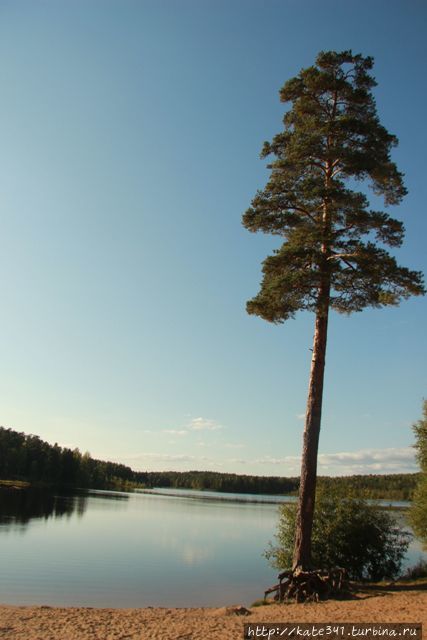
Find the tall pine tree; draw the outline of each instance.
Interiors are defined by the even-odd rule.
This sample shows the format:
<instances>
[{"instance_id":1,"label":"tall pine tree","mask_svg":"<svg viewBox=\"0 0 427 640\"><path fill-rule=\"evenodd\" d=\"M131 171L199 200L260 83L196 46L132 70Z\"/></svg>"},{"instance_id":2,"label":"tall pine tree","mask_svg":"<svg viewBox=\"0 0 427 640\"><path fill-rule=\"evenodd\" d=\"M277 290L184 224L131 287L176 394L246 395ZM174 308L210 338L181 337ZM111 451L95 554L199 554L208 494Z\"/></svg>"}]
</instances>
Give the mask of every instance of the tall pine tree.
<instances>
[{"instance_id":1,"label":"tall pine tree","mask_svg":"<svg viewBox=\"0 0 427 640\"><path fill-rule=\"evenodd\" d=\"M421 273L399 266L386 247L396 248L401 245L404 234L403 224L384 212L371 209L366 195L354 189L356 181L368 182L377 196L383 196L385 205L398 205L406 193L402 175L390 158L390 151L398 142L380 123L371 91L376 82L369 72L373 66L373 58L345 52L320 52L314 66L302 70L298 76L287 81L280 92L281 101L291 105L284 117L284 130L263 146L262 157L273 156L270 177L264 189L258 192L243 217L243 224L251 232L263 231L283 238L283 245L264 261L261 288L257 296L247 303L247 311L273 323L281 323L291 318L300 310L314 311L315 328L303 443L300 489L293 563L294 575L311 569L311 537L315 497L319 438L329 309L345 313L398 304L401 299L425 293Z\"/></svg>"}]
</instances>

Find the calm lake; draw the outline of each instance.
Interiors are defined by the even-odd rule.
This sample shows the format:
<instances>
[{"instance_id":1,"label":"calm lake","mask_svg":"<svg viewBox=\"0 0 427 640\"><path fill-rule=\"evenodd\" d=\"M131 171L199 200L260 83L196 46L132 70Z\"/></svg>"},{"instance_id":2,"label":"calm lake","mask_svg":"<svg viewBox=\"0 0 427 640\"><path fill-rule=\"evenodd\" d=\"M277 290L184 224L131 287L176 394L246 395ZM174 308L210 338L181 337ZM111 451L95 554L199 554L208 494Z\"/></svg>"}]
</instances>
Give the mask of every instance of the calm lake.
<instances>
[{"instance_id":1,"label":"calm lake","mask_svg":"<svg viewBox=\"0 0 427 640\"><path fill-rule=\"evenodd\" d=\"M278 516L278 497L240 494L223 494L174 490L144 493L129 493L90 491L76 495L53 494L40 491L12 491L0 490L0 559L1 565L0 602L14 604L36 604L111 607L171 606L220 606L226 604L249 604L263 596L264 589L275 583L276 571L270 568L262 554L275 532ZM415 564L423 555L420 543L413 540L405 565Z\"/></svg>"}]
</instances>

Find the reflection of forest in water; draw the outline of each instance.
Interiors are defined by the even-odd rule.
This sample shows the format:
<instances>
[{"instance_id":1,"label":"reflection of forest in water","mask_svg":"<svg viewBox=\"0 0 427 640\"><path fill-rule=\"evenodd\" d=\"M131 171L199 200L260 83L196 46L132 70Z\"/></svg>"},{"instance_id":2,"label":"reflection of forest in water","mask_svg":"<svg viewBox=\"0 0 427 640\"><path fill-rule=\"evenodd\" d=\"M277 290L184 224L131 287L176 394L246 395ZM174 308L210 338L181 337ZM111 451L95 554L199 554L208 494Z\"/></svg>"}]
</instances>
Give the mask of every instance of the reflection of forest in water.
<instances>
[{"instance_id":1,"label":"reflection of forest in water","mask_svg":"<svg viewBox=\"0 0 427 640\"><path fill-rule=\"evenodd\" d=\"M76 491L67 493L63 491L59 494L51 490L37 488L11 489L0 486L0 532L18 527L22 530L34 519L42 519L47 520L51 518L57 519L65 517L69 518L74 514L79 517L83 516L88 506L88 500L104 499L115 500L126 500L130 497L125 494L117 494L100 491L94 492Z\"/></svg>"},{"instance_id":2,"label":"reflection of forest in water","mask_svg":"<svg viewBox=\"0 0 427 640\"><path fill-rule=\"evenodd\" d=\"M33 488L16 490L0 488L0 532L17 526L21 529L33 519L44 519L69 517L75 512L79 517L84 515L87 505L87 496L83 494L79 495L58 495L51 491Z\"/></svg>"},{"instance_id":3,"label":"reflection of forest in water","mask_svg":"<svg viewBox=\"0 0 427 640\"><path fill-rule=\"evenodd\" d=\"M87 509L89 495L91 499L98 497L113 499L117 496L106 495L102 491L97 494L82 492L67 493L63 492L59 495L51 490L32 488L20 489L18 490L0 487L0 532L14 528L25 529L32 519L42 519L47 520L51 518L59 519L65 517L69 518L74 514L81 518ZM121 494L120 499L129 498Z\"/></svg>"},{"instance_id":4,"label":"reflection of forest in water","mask_svg":"<svg viewBox=\"0 0 427 640\"><path fill-rule=\"evenodd\" d=\"M14 528L25 529L32 519L42 519L47 520L51 518L57 519L65 517L69 518L74 514L79 517L83 516L88 506L88 500L106 499L110 501L119 501L128 500L129 496L123 493L117 493L105 491L72 491L68 493L63 491L59 494L51 490L36 488L10 489L5 487L0 487L0 532Z\"/></svg>"}]
</instances>

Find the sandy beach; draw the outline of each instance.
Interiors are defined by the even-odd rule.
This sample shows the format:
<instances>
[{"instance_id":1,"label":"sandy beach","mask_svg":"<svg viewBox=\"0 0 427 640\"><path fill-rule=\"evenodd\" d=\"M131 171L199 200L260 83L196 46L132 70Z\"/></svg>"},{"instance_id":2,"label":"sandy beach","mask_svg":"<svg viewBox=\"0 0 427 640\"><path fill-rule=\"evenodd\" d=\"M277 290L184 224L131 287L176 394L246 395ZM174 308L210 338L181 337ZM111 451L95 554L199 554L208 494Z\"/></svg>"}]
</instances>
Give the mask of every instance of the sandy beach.
<instances>
[{"instance_id":1,"label":"sandy beach","mask_svg":"<svg viewBox=\"0 0 427 640\"><path fill-rule=\"evenodd\" d=\"M15 606L0 606L0 638L23 640L212 640L231 640L243 638L243 624L250 622L323 622L327 623L348 622L416 622L427 623L427 591L410 590L390 593L358 594L354 599L345 601L329 601L318 603L275 605L255 607L248 610L248 615L237 615L238 607L178 609L167 608L115 609L37 607Z\"/></svg>"}]
</instances>

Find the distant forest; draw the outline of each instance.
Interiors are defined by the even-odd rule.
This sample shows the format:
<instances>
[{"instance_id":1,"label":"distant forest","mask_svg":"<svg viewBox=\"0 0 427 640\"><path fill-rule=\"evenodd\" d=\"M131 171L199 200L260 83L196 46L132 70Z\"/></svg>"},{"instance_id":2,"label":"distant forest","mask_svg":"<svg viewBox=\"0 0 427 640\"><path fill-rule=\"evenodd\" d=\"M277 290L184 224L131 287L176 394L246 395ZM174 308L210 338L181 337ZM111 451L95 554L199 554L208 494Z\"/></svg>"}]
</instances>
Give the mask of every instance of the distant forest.
<instances>
[{"instance_id":1,"label":"distant forest","mask_svg":"<svg viewBox=\"0 0 427 640\"><path fill-rule=\"evenodd\" d=\"M34 484L101 489L123 489L135 487L143 487L184 488L225 492L279 494L296 494L299 486L299 478L253 476L205 471L170 472L138 472L123 464L94 459L87 453L82 454L79 450L61 447L57 444L52 445L42 440L38 436L21 433L8 428L0 427L0 480L27 481ZM367 498L402 500L411 499L419 474L393 474L391 475L360 475L341 477L319 477L319 484L328 487L340 487L353 490Z\"/></svg>"}]
</instances>

